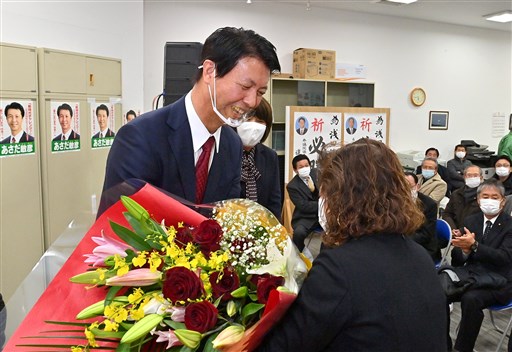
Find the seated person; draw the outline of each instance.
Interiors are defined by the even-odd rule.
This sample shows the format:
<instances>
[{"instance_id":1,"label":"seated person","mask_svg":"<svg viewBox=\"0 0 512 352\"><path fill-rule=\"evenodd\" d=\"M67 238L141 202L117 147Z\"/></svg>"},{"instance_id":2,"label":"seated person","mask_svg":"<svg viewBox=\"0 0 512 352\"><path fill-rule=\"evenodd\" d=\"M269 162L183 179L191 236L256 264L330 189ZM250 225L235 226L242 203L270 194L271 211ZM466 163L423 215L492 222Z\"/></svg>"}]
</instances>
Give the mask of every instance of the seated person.
<instances>
[{"instance_id":1,"label":"seated person","mask_svg":"<svg viewBox=\"0 0 512 352\"><path fill-rule=\"evenodd\" d=\"M449 178L449 182L452 192L464 186L464 182L463 171L470 165L472 165L471 161L465 159L467 154L466 147L463 145L459 144L455 146L454 154L454 158L447 162L447 166Z\"/></svg>"},{"instance_id":2,"label":"seated person","mask_svg":"<svg viewBox=\"0 0 512 352\"><path fill-rule=\"evenodd\" d=\"M292 163L293 170L296 174L286 187L290 198L295 207L291 222L293 230L293 240L298 249L302 252L305 246L304 241L312 231L320 227L318 220L318 205L319 193L317 185L317 170L310 167L310 161L308 157L302 153L293 158Z\"/></svg>"},{"instance_id":3,"label":"seated person","mask_svg":"<svg viewBox=\"0 0 512 352\"><path fill-rule=\"evenodd\" d=\"M484 317L483 309L495 304L505 304L509 302L512 296L512 218L502 211L505 203L504 188L500 182L492 178L485 181L478 187L477 198L481 211L466 218L464 222L464 233L457 229L453 230L453 236L452 243L454 247L451 254L453 266L464 266L477 265L485 270L499 274L508 280L504 288L480 288L472 289L471 286L457 299L448 300L461 302L461 320L454 348L458 351L473 351L474 346ZM448 349L451 350L451 340L448 339ZM446 334L449 335L449 326Z\"/></svg>"},{"instance_id":4,"label":"seated person","mask_svg":"<svg viewBox=\"0 0 512 352\"><path fill-rule=\"evenodd\" d=\"M505 196L512 194L512 178L510 174L511 168L512 163L510 158L506 155L502 155L498 157L495 163L495 173L492 177L500 181L503 185L505 189Z\"/></svg>"},{"instance_id":5,"label":"seated person","mask_svg":"<svg viewBox=\"0 0 512 352\"><path fill-rule=\"evenodd\" d=\"M438 164L436 159L430 158L425 158L422 162L422 174L418 176L419 191L425 195L433 199L438 205L445 195L447 190L447 184L442 179L438 173Z\"/></svg>"},{"instance_id":6,"label":"seated person","mask_svg":"<svg viewBox=\"0 0 512 352\"><path fill-rule=\"evenodd\" d=\"M451 192L450 188L448 171L446 167L438 163L438 172L441 177L447 184L448 188L446 194L448 198ZM425 152L425 158L432 158L436 160L437 161L439 157L439 150L433 147L429 147ZM416 175L419 175L423 172L420 164L416 169Z\"/></svg>"},{"instance_id":7,"label":"seated person","mask_svg":"<svg viewBox=\"0 0 512 352\"><path fill-rule=\"evenodd\" d=\"M423 213L425 217L425 221L422 225L412 236L413 240L425 248L435 263L441 259L441 253L437 243L436 232L437 210L437 203L429 197L423 194L418 192L418 178L413 172L406 172L405 176L411 187L412 195L418 207Z\"/></svg>"},{"instance_id":8,"label":"seated person","mask_svg":"<svg viewBox=\"0 0 512 352\"><path fill-rule=\"evenodd\" d=\"M464 171L464 175L465 185L452 193L449 201L441 217L446 221L447 221L452 229L459 229L463 226L464 220L467 216L480 212L480 209L478 204L476 195L477 193L477 188L483 181L483 172L481 168L475 165L470 165Z\"/></svg>"}]
</instances>

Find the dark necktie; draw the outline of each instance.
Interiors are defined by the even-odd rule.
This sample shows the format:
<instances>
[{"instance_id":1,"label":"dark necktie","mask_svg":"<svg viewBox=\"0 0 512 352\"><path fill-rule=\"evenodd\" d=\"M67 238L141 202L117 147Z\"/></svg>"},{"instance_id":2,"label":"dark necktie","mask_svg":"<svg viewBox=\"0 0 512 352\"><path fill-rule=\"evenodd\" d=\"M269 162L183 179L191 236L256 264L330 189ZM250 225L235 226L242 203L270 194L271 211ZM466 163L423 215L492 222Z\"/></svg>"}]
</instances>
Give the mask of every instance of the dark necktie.
<instances>
[{"instance_id":1,"label":"dark necktie","mask_svg":"<svg viewBox=\"0 0 512 352\"><path fill-rule=\"evenodd\" d=\"M16 139L13 137L12 136L11 143L16 143Z\"/></svg>"},{"instance_id":2,"label":"dark necktie","mask_svg":"<svg viewBox=\"0 0 512 352\"><path fill-rule=\"evenodd\" d=\"M65 135L63 133L62 137L62 141L65 141L66 139Z\"/></svg>"},{"instance_id":3,"label":"dark necktie","mask_svg":"<svg viewBox=\"0 0 512 352\"><path fill-rule=\"evenodd\" d=\"M196 167L196 195L195 200L196 204L202 203L206 187L208 176L208 166L210 158L212 148L215 141L213 136L206 141L202 147L202 152L197 162Z\"/></svg>"},{"instance_id":4,"label":"dark necktie","mask_svg":"<svg viewBox=\"0 0 512 352\"><path fill-rule=\"evenodd\" d=\"M492 227L492 222L489 220L486 221L486 226L482 237L482 241L483 243L486 239Z\"/></svg>"}]
</instances>

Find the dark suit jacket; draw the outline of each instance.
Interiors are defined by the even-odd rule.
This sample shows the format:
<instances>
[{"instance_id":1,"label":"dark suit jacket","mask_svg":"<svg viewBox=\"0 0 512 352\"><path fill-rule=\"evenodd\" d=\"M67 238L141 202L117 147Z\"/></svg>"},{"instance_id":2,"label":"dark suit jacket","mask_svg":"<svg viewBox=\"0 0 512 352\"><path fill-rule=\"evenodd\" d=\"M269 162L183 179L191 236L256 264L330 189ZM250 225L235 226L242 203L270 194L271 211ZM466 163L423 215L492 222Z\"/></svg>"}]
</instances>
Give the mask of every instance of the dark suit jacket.
<instances>
[{"instance_id":1,"label":"dark suit jacket","mask_svg":"<svg viewBox=\"0 0 512 352\"><path fill-rule=\"evenodd\" d=\"M441 259L441 254L438 245L436 235L437 206L437 203L429 197L421 193L418 193L418 199L422 211L426 218L424 223L416 232L412 237L414 241L424 247L435 262Z\"/></svg>"},{"instance_id":2,"label":"dark suit jacket","mask_svg":"<svg viewBox=\"0 0 512 352\"><path fill-rule=\"evenodd\" d=\"M353 134L358 130L355 128L354 127L352 132L351 133L350 128L346 128L346 132L349 134Z\"/></svg>"},{"instance_id":3,"label":"dark suit jacket","mask_svg":"<svg viewBox=\"0 0 512 352\"><path fill-rule=\"evenodd\" d=\"M16 141L19 142L23 143L26 142L32 142L34 141L34 137L30 135L25 132L23 132L22 136L20 141ZM0 144L10 144L11 142L11 136L10 136L0 141Z\"/></svg>"},{"instance_id":4,"label":"dark suit jacket","mask_svg":"<svg viewBox=\"0 0 512 352\"><path fill-rule=\"evenodd\" d=\"M317 178L317 169L311 169L310 175L315 185L315 191L311 192L308 187L298 175L295 175L286 187L290 198L295 207L292 217L291 223L294 230L298 225L302 225L309 229L313 227L318 221L318 200L319 196Z\"/></svg>"},{"instance_id":5,"label":"dark suit jacket","mask_svg":"<svg viewBox=\"0 0 512 352\"><path fill-rule=\"evenodd\" d=\"M279 164L277 155L275 151L261 143L258 143L255 147L255 164L261 175L261 176L256 182L257 189L258 203L269 209L280 221L282 206L281 191L279 179ZM241 182L241 197L244 198L246 186L245 182Z\"/></svg>"},{"instance_id":6,"label":"dark suit jacket","mask_svg":"<svg viewBox=\"0 0 512 352\"><path fill-rule=\"evenodd\" d=\"M453 266L460 266L466 264L473 264L478 263L490 271L496 272L507 278L508 282L506 286L499 290L494 290L496 298L499 302L505 304L512 299L512 220L511 216L502 212L496 220L483 244L482 239L485 220L484 222L484 213L480 212L467 217L464 222L464 226L470 231L475 233L475 238L479 243L477 251L474 254L472 251L465 262L460 248L453 248L451 255Z\"/></svg>"},{"instance_id":7,"label":"dark suit jacket","mask_svg":"<svg viewBox=\"0 0 512 352\"><path fill-rule=\"evenodd\" d=\"M263 343L256 351L280 352L293 351L316 352L337 352L344 351L435 352L446 351L446 300L432 262L425 250L409 238L396 234L365 235L349 241L340 247L322 250L316 259L295 301L282 319L263 339Z\"/></svg>"},{"instance_id":8,"label":"dark suit jacket","mask_svg":"<svg viewBox=\"0 0 512 352\"><path fill-rule=\"evenodd\" d=\"M123 181L132 178L140 179L191 202L195 202L196 184L193 143L185 107L184 97L170 105L147 113L141 116L120 128L114 140L107 159L106 170L103 192ZM210 168L203 202L206 203L240 197L240 183L242 144L237 134L231 127L222 127L219 151L215 152L212 164ZM101 211L105 210L108 205L104 204L102 195Z\"/></svg>"},{"instance_id":9,"label":"dark suit jacket","mask_svg":"<svg viewBox=\"0 0 512 352\"><path fill-rule=\"evenodd\" d=\"M107 137L115 137L115 133L109 129L107 129L106 136L105 134L104 138ZM100 138L100 132L99 132L95 134L92 138Z\"/></svg>"},{"instance_id":10,"label":"dark suit jacket","mask_svg":"<svg viewBox=\"0 0 512 352\"><path fill-rule=\"evenodd\" d=\"M296 131L299 135L304 135L305 134L306 134L308 130L309 129L305 128L304 127L303 132L302 134L300 133L300 129L296 129Z\"/></svg>"},{"instance_id":11,"label":"dark suit jacket","mask_svg":"<svg viewBox=\"0 0 512 352\"><path fill-rule=\"evenodd\" d=\"M80 139L80 135L73 130L72 130L68 140L78 140ZM52 140L54 141L58 141L62 140L62 133L61 133Z\"/></svg>"}]
</instances>

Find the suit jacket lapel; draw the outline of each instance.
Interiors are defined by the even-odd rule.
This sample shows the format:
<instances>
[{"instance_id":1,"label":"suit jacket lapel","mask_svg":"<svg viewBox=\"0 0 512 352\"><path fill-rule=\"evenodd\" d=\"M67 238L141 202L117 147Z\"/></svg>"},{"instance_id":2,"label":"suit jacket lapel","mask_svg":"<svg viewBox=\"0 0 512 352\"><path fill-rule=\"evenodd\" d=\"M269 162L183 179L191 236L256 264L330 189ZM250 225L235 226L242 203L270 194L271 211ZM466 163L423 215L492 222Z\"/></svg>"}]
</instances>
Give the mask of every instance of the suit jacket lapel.
<instances>
[{"instance_id":1,"label":"suit jacket lapel","mask_svg":"<svg viewBox=\"0 0 512 352\"><path fill-rule=\"evenodd\" d=\"M492 227L485 240L485 245L489 245L493 244L502 240L502 234L501 234L503 226L503 213L498 216L498 217L495 221ZM497 246L492 245L492 247L496 247L497 249Z\"/></svg>"},{"instance_id":2,"label":"suit jacket lapel","mask_svg":"<svg viewBox=\"0 0 512 352\"><path fill-rule=\"evenodd\" d=\"M168 138L169 147L176 161L175 165L169 165L169 167L176 167L179 174L181 184L185 198L193 202L195 198L195 182L190 182L195 179L194 153L191 133L186 112L184 98L182 98L180 102L173 105L169 112L167 123L170 128L170 132Z\"/></svg>"}]
</instances>

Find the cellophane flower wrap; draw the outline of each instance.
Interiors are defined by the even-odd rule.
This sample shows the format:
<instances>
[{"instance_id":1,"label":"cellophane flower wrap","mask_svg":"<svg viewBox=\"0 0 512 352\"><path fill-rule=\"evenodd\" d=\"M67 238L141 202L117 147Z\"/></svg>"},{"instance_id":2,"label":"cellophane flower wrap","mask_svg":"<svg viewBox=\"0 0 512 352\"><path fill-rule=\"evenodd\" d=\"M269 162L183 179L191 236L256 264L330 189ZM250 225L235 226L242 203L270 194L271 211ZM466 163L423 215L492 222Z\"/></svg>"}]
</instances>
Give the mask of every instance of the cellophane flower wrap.
<instances>
[{"instance_id":1,"label":"cellophane flower wrap","mask_svg":"<svg viewBox=\"0 0 512 352\"><path fill-rule=\"evenodd\" d=\"M240 351L253 349L267 330L275 323L293 301L307 272L306 263L302 260L285 229L267 209L250 200L238 199L214 203L213 217L193 225L180 222L168 224L154 220L149 212L131 198L121 197L125 210L124 214L129 227L111 221L111 227L117 238L102 232L91 238L97 245L83 260L91 266L89 270L70 278L73 283L84 284L84 290L108 288L103 299L85 308L75 316L78 321L83 320L84 343L70 346L72 352L85 351L109 346L117 351Z\"/></svg>"}]
</instances>

